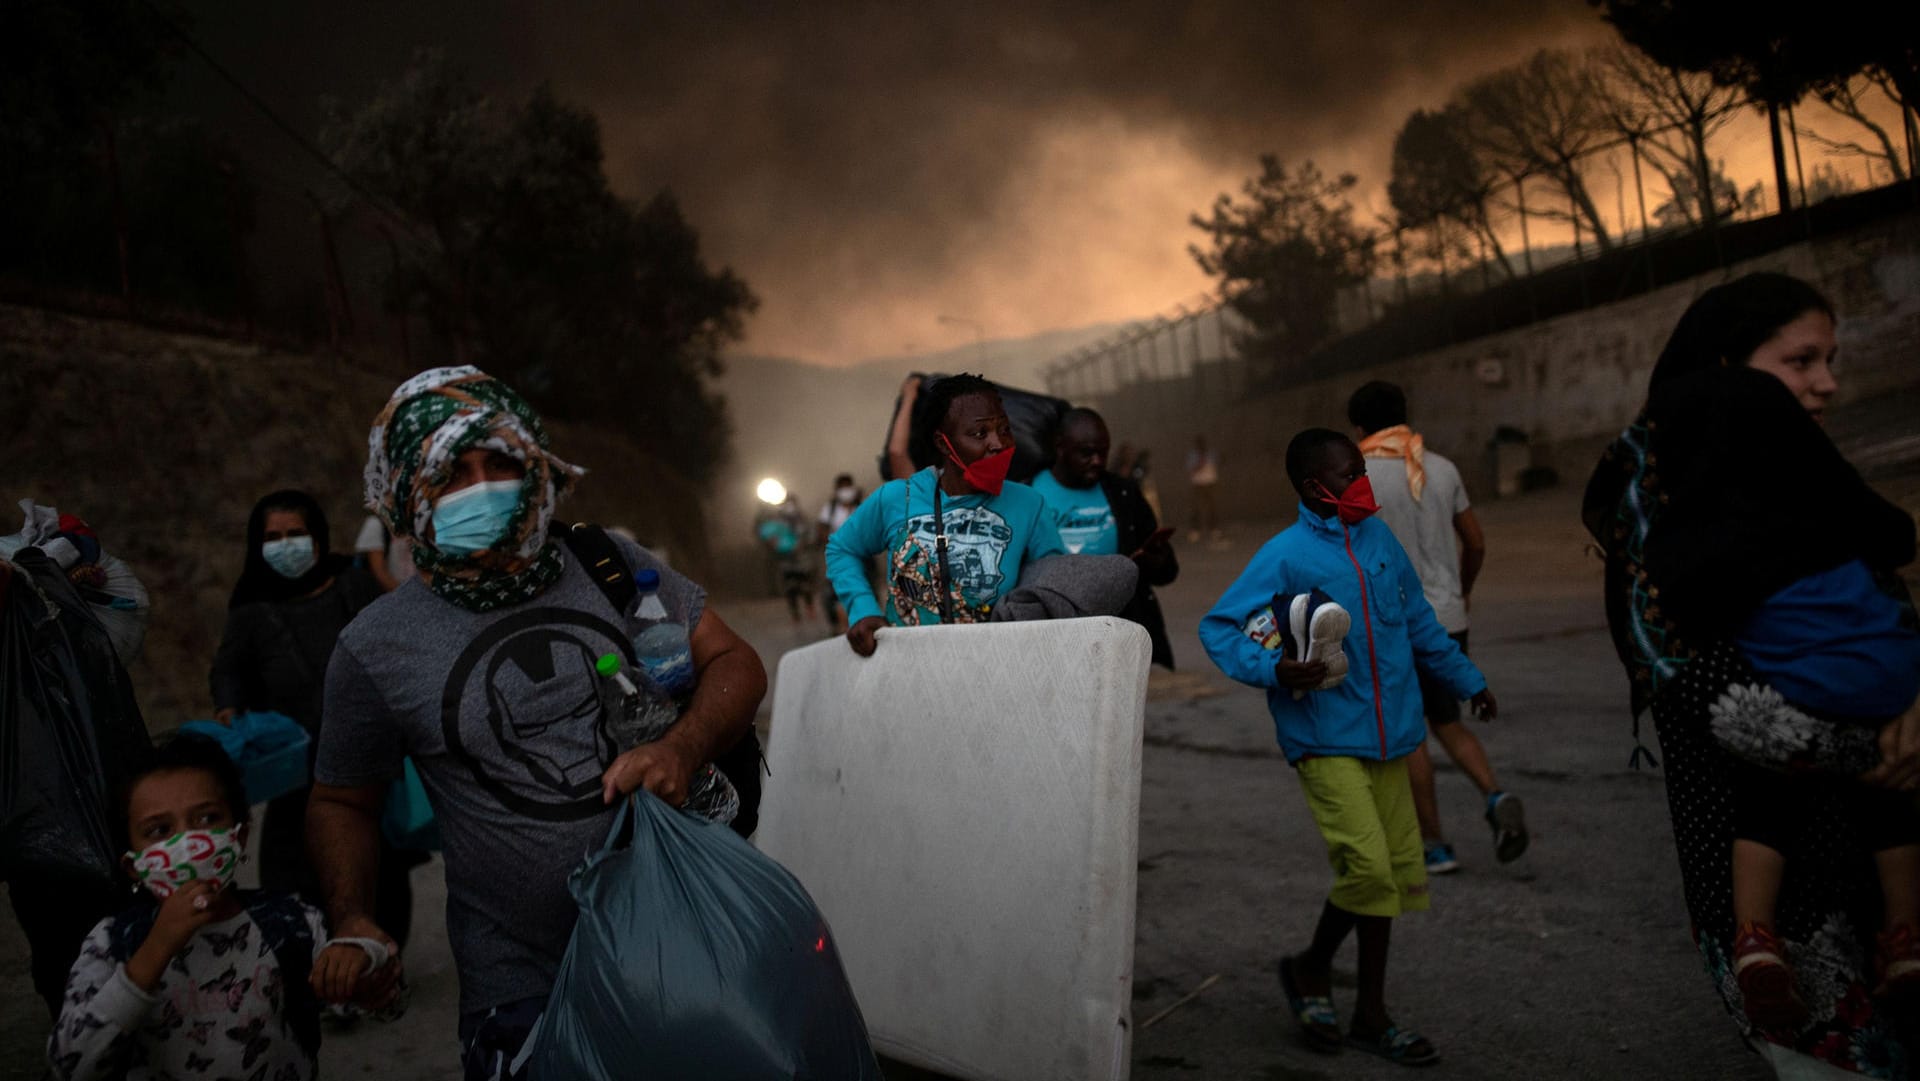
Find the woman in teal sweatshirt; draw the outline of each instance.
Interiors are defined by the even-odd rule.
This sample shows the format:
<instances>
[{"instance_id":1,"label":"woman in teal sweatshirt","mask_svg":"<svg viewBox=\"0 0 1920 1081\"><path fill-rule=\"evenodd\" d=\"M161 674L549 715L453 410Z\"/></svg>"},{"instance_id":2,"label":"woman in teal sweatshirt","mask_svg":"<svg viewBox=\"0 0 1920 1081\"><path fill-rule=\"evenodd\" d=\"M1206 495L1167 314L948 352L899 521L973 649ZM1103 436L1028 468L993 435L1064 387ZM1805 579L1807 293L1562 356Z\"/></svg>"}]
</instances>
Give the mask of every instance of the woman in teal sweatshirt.
<instances>
[{"instance_id":1,"label":"woman in teal sweatshirt","mask_svg":"<svg viewBox=\"0 0 1920 1081\"><path fill-rule=\"evenodd\" d=\"M1025 485L1004 481L1014 451L1014 432L995 386L981 377L963 374L943 378L926 391L916 406L915 438L928 439L932 457L941 462L909 477L888 482L867 499L830 538L826 550L826 569L850 622L847 639L859 655L871 656L879 627L982 622L997 601L1015 586L1025 563L1066 551L1040 495ZM886 555L886 604L881 606L862 569L867 558Z\"/></svg>"}]
</instances>

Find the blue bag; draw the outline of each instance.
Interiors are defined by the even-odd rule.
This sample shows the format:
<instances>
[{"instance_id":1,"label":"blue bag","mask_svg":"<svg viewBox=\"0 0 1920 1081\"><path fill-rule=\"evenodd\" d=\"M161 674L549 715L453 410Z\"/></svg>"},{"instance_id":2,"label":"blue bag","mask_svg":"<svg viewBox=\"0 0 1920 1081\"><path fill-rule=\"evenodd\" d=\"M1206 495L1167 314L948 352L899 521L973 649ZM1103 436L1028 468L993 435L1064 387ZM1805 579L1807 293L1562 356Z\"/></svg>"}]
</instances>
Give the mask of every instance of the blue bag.
<instances>
[{"instance_id":1,"label":"blue bag","mask_svg":"<svg viewBox=\"0 0 1920 1081\"><path fill-rule=\"evenodd\" d=\"M778 555L792 554L798 544L798 539L791 525L781 520L773 519L761 523L757 530L761 540L768 543Z\"/></svg>"},{"instance_id":2,"label":"blue bag","mask_svg":"<svg viewBox=\"0 0 1920 1081\"><path fill-rule=\"evenodd\" d=\"M693 818L642 792L623 802L604 846L573 871L569 887L581 911L532 1047L527 1076L578 1081L624 1081L640 1072L656 1078L725 1078L731 1081L882 1081L867 1031L824 920L800 883L785 869L724 826Z\"/></svg>"},{"instance_id":3,"label":"blue bag","mask_svg":"<svg viewBox=\"0 0 1920 1081\"><path fill-rule=\"evenodd\" d=\"M403 775L393 783L387 796L382 818L382 830L386 840L395 849L417 851L438 851L442 846L434 810L411 757L404 760Z\"/></svg>"},{"instance_id":4,"label":"blue bag","mask_svg":"<svg viewBox=\"0 0 1920 1081\"><path fill-rule=\"evenodd\" d=\"M249 803L263 803L306 786L310 783L309 734L299 723L281 713L261 711L236 714L227 726L211 720L193 720L182 725L180 731L210 739L218 743L241 770Z\"/></svg>"}]
</instances>

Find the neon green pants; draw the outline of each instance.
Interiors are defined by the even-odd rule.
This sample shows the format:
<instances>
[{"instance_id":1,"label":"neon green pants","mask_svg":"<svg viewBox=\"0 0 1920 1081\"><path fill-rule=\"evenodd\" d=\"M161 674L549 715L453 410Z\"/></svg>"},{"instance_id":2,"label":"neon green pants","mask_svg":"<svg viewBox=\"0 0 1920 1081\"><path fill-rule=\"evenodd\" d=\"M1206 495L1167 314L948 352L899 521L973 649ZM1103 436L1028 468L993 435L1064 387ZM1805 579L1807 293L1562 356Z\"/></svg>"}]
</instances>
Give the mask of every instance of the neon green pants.
<instances>
[{"instance_id":1,"label":"neon green pants","mask_svg":"<svg viewBox=\"0 0 1920 1081\"><path fill-rule=\"evenodd\" d=\"M1427 880L1421 841L1404 758L1383 762L1346 757L1307 758L1298 763L1298 773L1309 807L1327 845L1329 860L1337 878L1328 898L1336 907L1359 915L1391 917L1428 908Z\"/></svg>"}]
</instances>

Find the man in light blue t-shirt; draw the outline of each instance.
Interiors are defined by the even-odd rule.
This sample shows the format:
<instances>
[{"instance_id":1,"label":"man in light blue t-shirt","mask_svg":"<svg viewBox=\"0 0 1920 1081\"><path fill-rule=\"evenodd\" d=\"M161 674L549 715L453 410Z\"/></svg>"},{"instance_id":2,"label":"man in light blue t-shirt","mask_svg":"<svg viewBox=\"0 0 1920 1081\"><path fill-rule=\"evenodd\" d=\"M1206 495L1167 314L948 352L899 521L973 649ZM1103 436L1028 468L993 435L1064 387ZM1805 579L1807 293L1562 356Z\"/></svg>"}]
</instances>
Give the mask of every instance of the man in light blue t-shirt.
<instances>
[{"instance_id":1,"label":"man in light blue t-shirt","mask_svg":"<svg viewBox=\"0 0 1920 1081\"><path fill-rule=\"evenodd\" d=\"M1070 487L1059 480L1056 471L1061 463L1057 462L1055 468L1038 475L1029 483L1042 496L1055 519L1063 544L1069 553L1087 555L1111 555L1118 553L1118 534L1113 511L1107 496L1097 481L1089 487Z\"/></svg>"},{"instance_id":2,"label":"man in light blue t-shirt","mask_svg":"<svg viewBox=\"0 0 1920 1081\"><path fill-rule=\"evenodd\" d=\"M1135 482L1107 470L1111 438L1101 416L1092 410L1078 407L1063 414L1055 444L1055 458L1050 468L1034 477L1029 485L1042 497L1067 551L1077 555L1130 555L1141 569L1135 597L1119 615L1146 627L1153 642L1153 662L1173 669L1171 649L1153 587L1172 583L1179 571L1169 540L1172 530L1163 530Z\"/></svg>"}]
</instances>

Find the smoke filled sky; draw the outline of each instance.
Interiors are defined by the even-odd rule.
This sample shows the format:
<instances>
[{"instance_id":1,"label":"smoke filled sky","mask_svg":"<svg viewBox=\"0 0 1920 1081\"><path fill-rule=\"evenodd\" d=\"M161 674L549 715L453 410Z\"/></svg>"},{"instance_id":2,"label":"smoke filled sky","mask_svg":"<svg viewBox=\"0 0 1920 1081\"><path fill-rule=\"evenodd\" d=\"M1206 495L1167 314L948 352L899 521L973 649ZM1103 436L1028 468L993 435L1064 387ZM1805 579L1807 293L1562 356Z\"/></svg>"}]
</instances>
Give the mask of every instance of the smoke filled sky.
<instances>
[{"instance_id":1,"label":"smoke filled sky","mask_svg":"<svg viewBox=\"0 0 1920 1081\"><path fill-rule=\"evenodd\" d=\"M831 364L1153 314L1210 287L1185 250L1199 236L1186 219L1253 172L1261 151L1359 173L1368 210L1382 210L1392 135L1413 108L1438 106L1463 81L1547 46L1604 43L1612 32L1582 0L1357 0L1342 4L1231 2L845 4L482 2L217 4L191 1L198 38L292 116L307 116L320 92L357 102L400 70L414 47L437 44L475 82L516 94L543 80L600 117L612 183L632 198L671 188L702 235L711 260L736 268L763 299L744 349Z\"/></svg>"}]
</instances>

